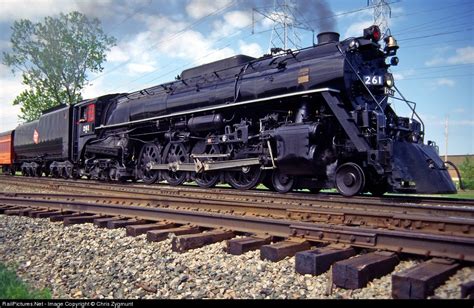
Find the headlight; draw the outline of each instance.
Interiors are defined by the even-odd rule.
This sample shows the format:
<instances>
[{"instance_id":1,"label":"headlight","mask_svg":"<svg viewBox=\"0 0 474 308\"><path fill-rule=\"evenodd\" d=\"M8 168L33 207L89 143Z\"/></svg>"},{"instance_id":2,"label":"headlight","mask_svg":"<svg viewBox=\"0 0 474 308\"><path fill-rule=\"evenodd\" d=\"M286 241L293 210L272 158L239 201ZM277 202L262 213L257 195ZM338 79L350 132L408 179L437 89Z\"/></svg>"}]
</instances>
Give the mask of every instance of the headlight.
<instances>
[{"instance_id":1,"label":"headlight","mask_svg":"<svg viewBox=\"0 0 474 308\"><path fill-rule=\"evenodd\" d=\"M358 41L354 39L354 40L351 41L349 45L349 49L352 50L354 50L360 47L358 46L360 45Z\"/></svg>"},{"instance_id":2,"label":"headlight","mask_svg":"<svg viewBox=\"0 0 474 308\"><path fill-rule=\"evenodd\" d=\"M389 73L386 73L385 76L385 85L390 88L394 86L394 82L393 75Z\"/></svg>"}]
</instances>

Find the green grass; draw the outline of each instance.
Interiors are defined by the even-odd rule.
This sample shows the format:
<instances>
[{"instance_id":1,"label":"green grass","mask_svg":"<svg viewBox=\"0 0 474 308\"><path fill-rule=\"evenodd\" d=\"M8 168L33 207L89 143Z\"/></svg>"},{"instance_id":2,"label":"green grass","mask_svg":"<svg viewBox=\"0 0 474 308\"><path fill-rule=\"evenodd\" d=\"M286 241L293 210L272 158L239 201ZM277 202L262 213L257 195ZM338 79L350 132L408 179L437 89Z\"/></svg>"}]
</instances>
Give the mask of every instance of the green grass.
<instances>
[{"instance_id":1,"label":"green grass","mask_svg":"<svg viewBox=\"0 0 474 308\"><path fill-rule=\"evenodd\" d=\"M0 263L0 298L5 299L51 299L51 292L47 289L38 290L34 289L25 283L18 278L13 270L9 269L3 264Z\"/></svg>"},{"instance_id":2,"label":"green grass","mask_svg":"<svg viewBox=\"0 0 474 308\"><path fill-rule=\"evenodd\" d=\"M451 194L435 195L431 195L437 197L442 197L458 199L474 199L474 190L469 190L461 191L463 190L458 190L457 194Z\"/></svg>"}]
</instances>

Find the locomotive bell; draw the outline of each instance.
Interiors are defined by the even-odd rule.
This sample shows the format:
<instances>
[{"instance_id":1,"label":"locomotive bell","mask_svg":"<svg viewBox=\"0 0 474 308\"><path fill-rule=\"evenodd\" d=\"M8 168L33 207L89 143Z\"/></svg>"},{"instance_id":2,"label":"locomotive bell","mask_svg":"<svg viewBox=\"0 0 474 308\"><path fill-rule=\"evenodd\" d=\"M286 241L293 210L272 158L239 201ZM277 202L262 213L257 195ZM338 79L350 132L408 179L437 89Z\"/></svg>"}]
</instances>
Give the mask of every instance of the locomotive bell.
<instances>
[{"instance_id":1,"label":"locomotive bell","mask_svg":"<svg viewBox=\"0 0 474 308\"><path fill-rule=\"evenodd\" d=\"M388 52L392 51L396 51L399 47L396 40L393 36L389 35L391 36L386 37L384 40L386 44L385 48Z\"/></svg>"}]
</instances>

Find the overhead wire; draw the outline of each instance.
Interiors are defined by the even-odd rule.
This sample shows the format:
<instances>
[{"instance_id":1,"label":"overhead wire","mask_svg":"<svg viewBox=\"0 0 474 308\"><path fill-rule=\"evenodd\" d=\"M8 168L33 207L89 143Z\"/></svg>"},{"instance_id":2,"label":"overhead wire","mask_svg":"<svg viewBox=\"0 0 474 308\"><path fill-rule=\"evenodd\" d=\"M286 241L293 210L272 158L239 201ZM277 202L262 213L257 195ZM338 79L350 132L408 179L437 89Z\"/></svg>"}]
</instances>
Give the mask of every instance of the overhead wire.
<instances>
[{"instance_id":1,"label":"overhead wire","mask_svg":"<svg viewBox=\"0 0 474 308\"><path fill-rule=\"evenodd\" d=\"M176 32L169 37L160 40L150 45L145 51L150 50L154 48L158 45L165 42L170 41L179 37L186 31L191 29L195 27L201 23L206 19L211 16L216 15L225 11L236 4L236 0L233 0L231 3L224 7L216 10L202 17L191 24L188 25L182 29ZM135 58L129 58L129 59L110 69L105 72L98 75L88 81L93 81L106 75L118 69L131 62Z\"/></svg>"}]
</instances>

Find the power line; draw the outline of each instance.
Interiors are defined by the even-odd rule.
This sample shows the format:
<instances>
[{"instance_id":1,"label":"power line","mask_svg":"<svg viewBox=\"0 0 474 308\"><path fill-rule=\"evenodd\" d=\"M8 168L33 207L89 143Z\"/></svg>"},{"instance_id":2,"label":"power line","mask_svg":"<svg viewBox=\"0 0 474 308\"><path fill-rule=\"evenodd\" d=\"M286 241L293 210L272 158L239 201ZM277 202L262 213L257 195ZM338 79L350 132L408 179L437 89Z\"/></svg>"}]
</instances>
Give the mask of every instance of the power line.
<instances>
[{"instance_id":1,"label":"power line","mask_svg":"<svg viewBox=\"0 0 474 308\"><path fill-rule=\"evenodd\" d=\"M472 39L457 39L453 40L450 40L444 41L440 43L439 41L437 42L426 44L408 45L400 46L403 50L406 49L414 48L419 47L424 47L437 45L438 46L442 43L444 44L458 42L463 42L472 41Z\"/></svg>"},{"instance_id":2,"label":"power line","mask_svg":"<svg viewBox=\"0 0 474 308\"><path fill-rule=\"evenodd\" d=\"M188 30L193 28L199 24L207 18L221 13L225 11L236 4L236 0L233 0L231 3L223 8L220 8L205 16L175 33L170 37L160 40L149 46L145 51L151 50L158 45L166 41L170 41L180 36ZM89 81L93 81L110 73L127 64L131 62L135 58L131 58L127 60L103 73L98 75Z\"/></svg>"},{"instance_id":3,"label":"power line","mask_svg":"<svg viewBox=\"0 0 474 308\"><path fill-rule=\"evenodd\" d=\"M427 28L409 32L399 33L397 31L396 35L397 37L401 37L402 38L406 36L412 35L416 32L417 34L421 33L432 32L435 30L437 30L441 29L446 30L452 28L457 28L463 26L467 26L472 25L472 21L470 20L459 20L456 22L452 21L451 20L449 24L440 23L439 25L434 25Z\"/></svg>"},{"instance_id":4,"label":"power line","mask_svg":"<svg viewBox=\"0 0 474 308\"><path fill-rule=\"evenodd\" d=\"M421 10L415 11L411 13L401 14L393 16L391 17L394 18L398 18L408 16L423 14L432 12L434 11L443 10L447 8L460 6L464 4L470 4L473 2L471 1L466 1L468 2L464 2L451 5L437 8L433 9L425 10Z\"/></svg>"},{"instance_id":5,"label":"power line","mask_svg":"<svg viewBox=\"0 0 474 308\"><path fill-rule=\"evenodd\" d=\"M170 71L164 74L154 78L146 82L149 83L155 80L166 76L182 68L192 65L197 62L215 53L224 49L237 42L235 39L233 42L226 45L220 47L212 52L201 57L177 68ZM112 89L108 92L112 92L124 86L144 78L155 73L159 70L162 70L174 64L171 62L165 66L148 73L132 80L119 86ZM217 40L212 44L215 44L225 40L232 39L236 35L240 33L245 29L250 28L253 24L251 23L246 26L231 34ZM245 39L251 36L260 33L255 33L246 36L242 39ZM263 20L262 17L259 21Z\"/></svg>"},{"instance_id":6,"label":"power line","mask_svg":"<svg viewBox=\"0 0 474 308\"><path fill-rule=\"evenodd\" d=\"M417 39L421 39L433 37L438 36L446 35L450 34L463 32L470 31L473 29L471 28L467 28L465 29L456 31L442 32L430 35L421 36L408 38L397 40L400 41L405 41Z\"/></svg>"},{"instance_id":7,"label":"power line","mask_svg":"<svg viewBox=\"0 0 474 308\"><path fill-rule=\"evenodd\" d=\"M424 31L426 27L428 30L431 26L431 24L436 24L433 26L438 26L445 23L450 22L453 20L458 21L465 17L471 17L472 13L473 10L460 14L455 14L455 15L448 18L440 18L424 23L411 25L411 26L400 29L398 29L397 34L398 35L413 32L414 30L418 32L419 31Z\"/></svg>"},{"instance_id":8,"label":"power line","mask_svg":"<svg viewBox=\"0 0 474 308\"><path fill-rule=\"evenodd\" d=\"M108 30L109 34L113 32L121 25L137 14L145 8L149 6L152 2L154 0L148 0L148 2L144 5L137 7L133 12L129 14L119 22L110 30L109 31Z\"/></svg>"},{"instance_id":9,"label":"power line","mask_svg":"<svg viewBox=\"0 0 474 308\"><path fill-rule=\"evenodd\" d=\"M431 79L436 79L450 77L470 77L474 76L473 72L468 74L463 74L445 75L434 76L424 77L406 78L400 80L400 81L409 80L414 80Z\"/></svg>"},{"instance_id":10,"label":"power line","mask_svg":"<svg viewBox=\"0 0 474 308\"><path fill-rule=\"evenodd\" d=\"M326 19L336 18L342 16L347 15L358 12L367 10L372 9L376 6L372 5L371 6L361 7L363 8L356 9L349 11L347 11L329 16L328 16L321 18L313 19L309 20L309 22L320 21ZM401 0L397 0L395 1L387 2L387 4L395 4L401 2Z\"/></svg>"},{"instance_id":11,"label":"power line","mask_svg":"<svg viewBox=\"0 0 474 308\"><path fill-rule=\"evenodd\" d=\"M425 67L415 67L410 69L413 70L425 70L445 68L457 68L455 69L463 68L467 68L467 66L472 65L474 65L474 64L454 64L450 65L445 65ZM400 71L400 73L403 72L405 71Z\"/></svg>"}]
</instances>

